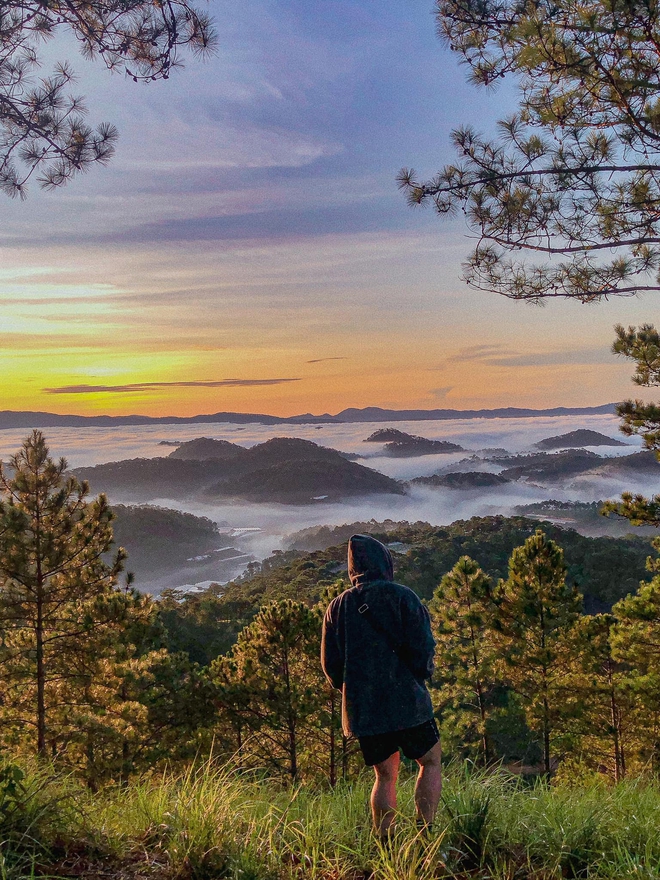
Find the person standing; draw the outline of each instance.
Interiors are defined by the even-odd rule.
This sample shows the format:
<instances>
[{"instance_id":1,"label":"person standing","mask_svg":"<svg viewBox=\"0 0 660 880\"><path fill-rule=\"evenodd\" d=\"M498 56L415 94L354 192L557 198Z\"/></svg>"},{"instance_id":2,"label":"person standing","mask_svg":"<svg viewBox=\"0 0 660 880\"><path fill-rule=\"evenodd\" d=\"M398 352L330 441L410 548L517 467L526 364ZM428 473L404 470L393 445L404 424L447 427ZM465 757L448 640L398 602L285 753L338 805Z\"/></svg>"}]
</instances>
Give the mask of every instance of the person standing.
<instances>
[{"instance_id":1,"label":"person standing","mask_svg":"<svg viewBox=\"0 0 660 880\"><path fill-rule=\"evenodd\" d=\"M396 784L400 760L399 749L420 766L414 795L419 828L430 830L438 805L442 784L440 739L426 682L432 675L435 643L432 636L428 611L413 591L393 581L393 560L388 548L370 536L354 535L348 541L348 571L352 586L330 602L323 620L321 655L322 668L331 685L342 692L342 725L345 734L357 736L366 765L374 767L375 781L370 798L375 831L385 840L390 836L396 812Z\"/></svg>"}]
</instances>

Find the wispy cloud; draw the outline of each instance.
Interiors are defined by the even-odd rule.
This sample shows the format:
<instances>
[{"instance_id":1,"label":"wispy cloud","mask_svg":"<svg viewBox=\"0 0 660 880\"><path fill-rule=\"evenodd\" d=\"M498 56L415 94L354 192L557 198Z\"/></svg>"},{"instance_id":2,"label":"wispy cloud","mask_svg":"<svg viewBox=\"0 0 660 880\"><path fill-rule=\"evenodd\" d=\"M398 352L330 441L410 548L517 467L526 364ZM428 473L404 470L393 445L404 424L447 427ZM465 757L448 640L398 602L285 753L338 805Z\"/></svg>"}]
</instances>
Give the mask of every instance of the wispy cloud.
<instances>
[{"instance_id":1,"label":"wispy cloud","mask_svg":"<svg viewBox=\"0 0 660 880\"><path fill-rule=\"evenodd\" d=\"M516 355L517 353L507 349L502 344L482 344L464 348L447 358L445 362L456 363L479 360L486 360L495 356L510 355Z\"/></svg>"},{"instance_id":2,"label":"wispy cloud","mask_svg":"<svg viewBox=\"0 0 660 880\"><path fill-rule=\"evenodd\" d=\"M321 363L326 361L330 361L345 360L348 358L344 356L336 356L334 357L328 357L312 359L305 362L309 364Z\"/></svg>"},{"instance_id":3,"label":"wispy cloud","mask_svg":"<svg viewBox=\"0 0 660 880\"><path fill-rule=\"evenodd\" d=\"M615 361L607 347L602 348L551 351L526 353L511 353L493 358L488 362L496 366L527 367L553 365L584 364L611 364Z\"/></svg>"},{"instance_id":4,"label":"wispy cloud","mask_svg":"<svg viewBox=\"0 0 660 880\"><path fill-rule=\"evenodd\" d=\"M431 395L438 401L446 399L448 395L453 389L454 386L445 386L429 390Z\"/></svg>"},{"instance_id":5,"label":"wispy cloud","mask_svg":"<svg viewBox=\"0 0 660 880\"><path fill-rule=\"evenodd\" d=\"M272 378L268 379L235 379L200 381L159 382L136 383L119 385L91 385L85 384L71 385L42 389L44 393L53 394L82 394L105 393L124 393L156 391L165 388L203 387L209 388L226 387L247 387L275 385L300 381L300 378Z\"/></svg>"},{"instance_id":6,"label":"wispy cloud","mask_svg":"<svg viewBox=\"0 0 660 880\"><path fill-rule=\"evenodd\" d=\"M578 348L567 350L520 352L499 344L483 344L464 348L446 358L444 362L438 365L438 369L444 369L447 365L468 362L480 362L487 366L502 367L526 367L575 364L603 364L612 363L612 358L609 352L605 347L592 348Z\"/></svg>"}]
</instances>

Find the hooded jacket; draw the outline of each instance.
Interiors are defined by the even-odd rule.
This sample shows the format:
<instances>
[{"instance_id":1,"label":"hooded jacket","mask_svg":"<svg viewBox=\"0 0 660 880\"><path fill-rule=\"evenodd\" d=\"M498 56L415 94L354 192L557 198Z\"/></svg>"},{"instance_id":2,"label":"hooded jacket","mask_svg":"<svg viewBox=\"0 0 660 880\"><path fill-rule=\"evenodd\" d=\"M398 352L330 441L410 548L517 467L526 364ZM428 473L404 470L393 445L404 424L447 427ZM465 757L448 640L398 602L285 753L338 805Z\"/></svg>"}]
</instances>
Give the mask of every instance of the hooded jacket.
<instances>
[{"instance_id":1,"label":"hooded jacket","mask_svg":"<svg viewBox=\"0 0 660 880\"><path fill-rule=\"evenodd\" d=\"M370 536L353 535L348 542L348 571L352 586L330 603L323 621L321 660L324 673L334 688L342 689L342 723L345 735L368 736L397 731L422 724L433 717L431 699L424 681L432 676L435 644L431 632L428 611L411 589L393 581L392 555L385 546ZM357 610L365 604L370 608L367 616Z\"/></svg>"}]
</instances>

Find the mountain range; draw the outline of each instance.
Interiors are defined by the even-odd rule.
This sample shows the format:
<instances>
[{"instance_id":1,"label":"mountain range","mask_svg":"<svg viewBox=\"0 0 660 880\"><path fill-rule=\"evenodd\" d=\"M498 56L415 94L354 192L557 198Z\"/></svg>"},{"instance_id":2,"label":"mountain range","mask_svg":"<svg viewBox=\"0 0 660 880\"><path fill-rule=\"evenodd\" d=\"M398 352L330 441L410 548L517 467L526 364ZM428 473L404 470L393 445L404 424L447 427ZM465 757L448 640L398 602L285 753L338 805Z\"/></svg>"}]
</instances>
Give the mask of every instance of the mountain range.
<instances>
[{"instance_id":1,"label":"mountain range","mask_svg":"<svg viewBox=\"0 0 660 880\"><path fill-rule=\"evenodd\" d=\"M63 427L100 427L166 424L219 423L246 424L315 424L396 421L441 420L486 418L521 418L578 415L615 414L616 403L610 403L599 406L578 408L560 407L545 409L535 409L512 407L479 410L425 409L396 410L373 407L345 409L335 415L328 414L316 415L309 413L287 417L279 417L265 414L253 413L222 412L185 417L171 416L154 417L139 415L111 416L105 415L91 416L58 414L34 411L0 411L0 429Z\"/></svg>"}]
</instances>

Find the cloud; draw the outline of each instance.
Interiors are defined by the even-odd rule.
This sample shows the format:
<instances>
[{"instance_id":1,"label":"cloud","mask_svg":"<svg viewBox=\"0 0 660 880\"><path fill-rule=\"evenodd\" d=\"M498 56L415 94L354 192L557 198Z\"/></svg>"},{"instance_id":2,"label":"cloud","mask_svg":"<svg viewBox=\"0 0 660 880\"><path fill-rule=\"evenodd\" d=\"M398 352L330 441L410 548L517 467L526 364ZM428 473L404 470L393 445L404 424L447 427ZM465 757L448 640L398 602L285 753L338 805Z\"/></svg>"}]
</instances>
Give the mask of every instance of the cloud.
<instances>
[{"instance_id":1,"label":"cloud","mask_svg":"<svg viewBox=\"0 0 660 880\"><path fill-rule=\"evenodd\" d=\"M269 379L232 379L209 381L150 382L119 385L94 385L80 384L41 389L45 393L54 394L122 393L145 392L153 391L164 388L203 387L246 387L272 385L301 381L301 378L271 378Z\"/></svg>"},{"instance_id":2,"label":"cloud","mask_svg":"<svg viewBox=\"0 0 660 880\"><path fill-rule=\"evenodd\" d=\"M80 335L64 334L47 336L46 334L13 332L3 335L0 339L0 351L12 350L26 355L36 351L82 349L96 350L101 349L110 349L116 346L116 342L110 339L91 338L87 335Z\"/></svg>"},{"instance_id":3,"label":"cloud","mask_svg":"<svg viewBox=\"0 0 660 880\"><path fill-rule=\"evenodd\" d=\"M511 355L516 355L517 353L509 350L500 344L482 344L464 348L447 358L446 362L452 363L479 360L484 360L489 359L494 356Z\"/></svg>"},{"instance_id":4,"label":"cloud","mask_svg":"<svg viewBox=\"0 0 660 880\"><path fill-rule=\"evenodd\" d=\"M525 367L578 364L611 364L613 360L609 350L603 347L593 348L577 348L569 350L563 350L528 352L522 352L510 349L500 344L483 344L463 348L438 365L438 369L443 369L449 364L478 361L488 366L501 367Z\"/></svg>"},{"instance_id":5,"label":"cloud","mask_svg":"<svg viewBox=\"0 0 660 880\"><path fill-rule=\"evenodd\" d=\"M309 360L305 362L311 364L319 363L327 361L346 360L348 358L344 356L337 356L333 357L327 357Z\"/></svg>"},{"instance_id":6,"label":"cloud","mask_svg":"<svg viewBox=\"0 0 660 880\"><path fill-rule=\"evenodd\" d=\"M438 401L446 399L448 395L453 389L454 386L445 386L429 390L431 395Z\"/></svg>"},{"instance_id":7,"label":"cloud","mask_svg":"<svg viewBox=\"0 0 660 880\"><path fill-rule=\"evenodd\" d=\"M495 366L525 367L550 365L587 364L614 364L614 359L607 348L598 348L596 349L579 349L568 351L555 351L531 353L512 353L493 358L487 362Z\"/></svg>"}]
</instances>

